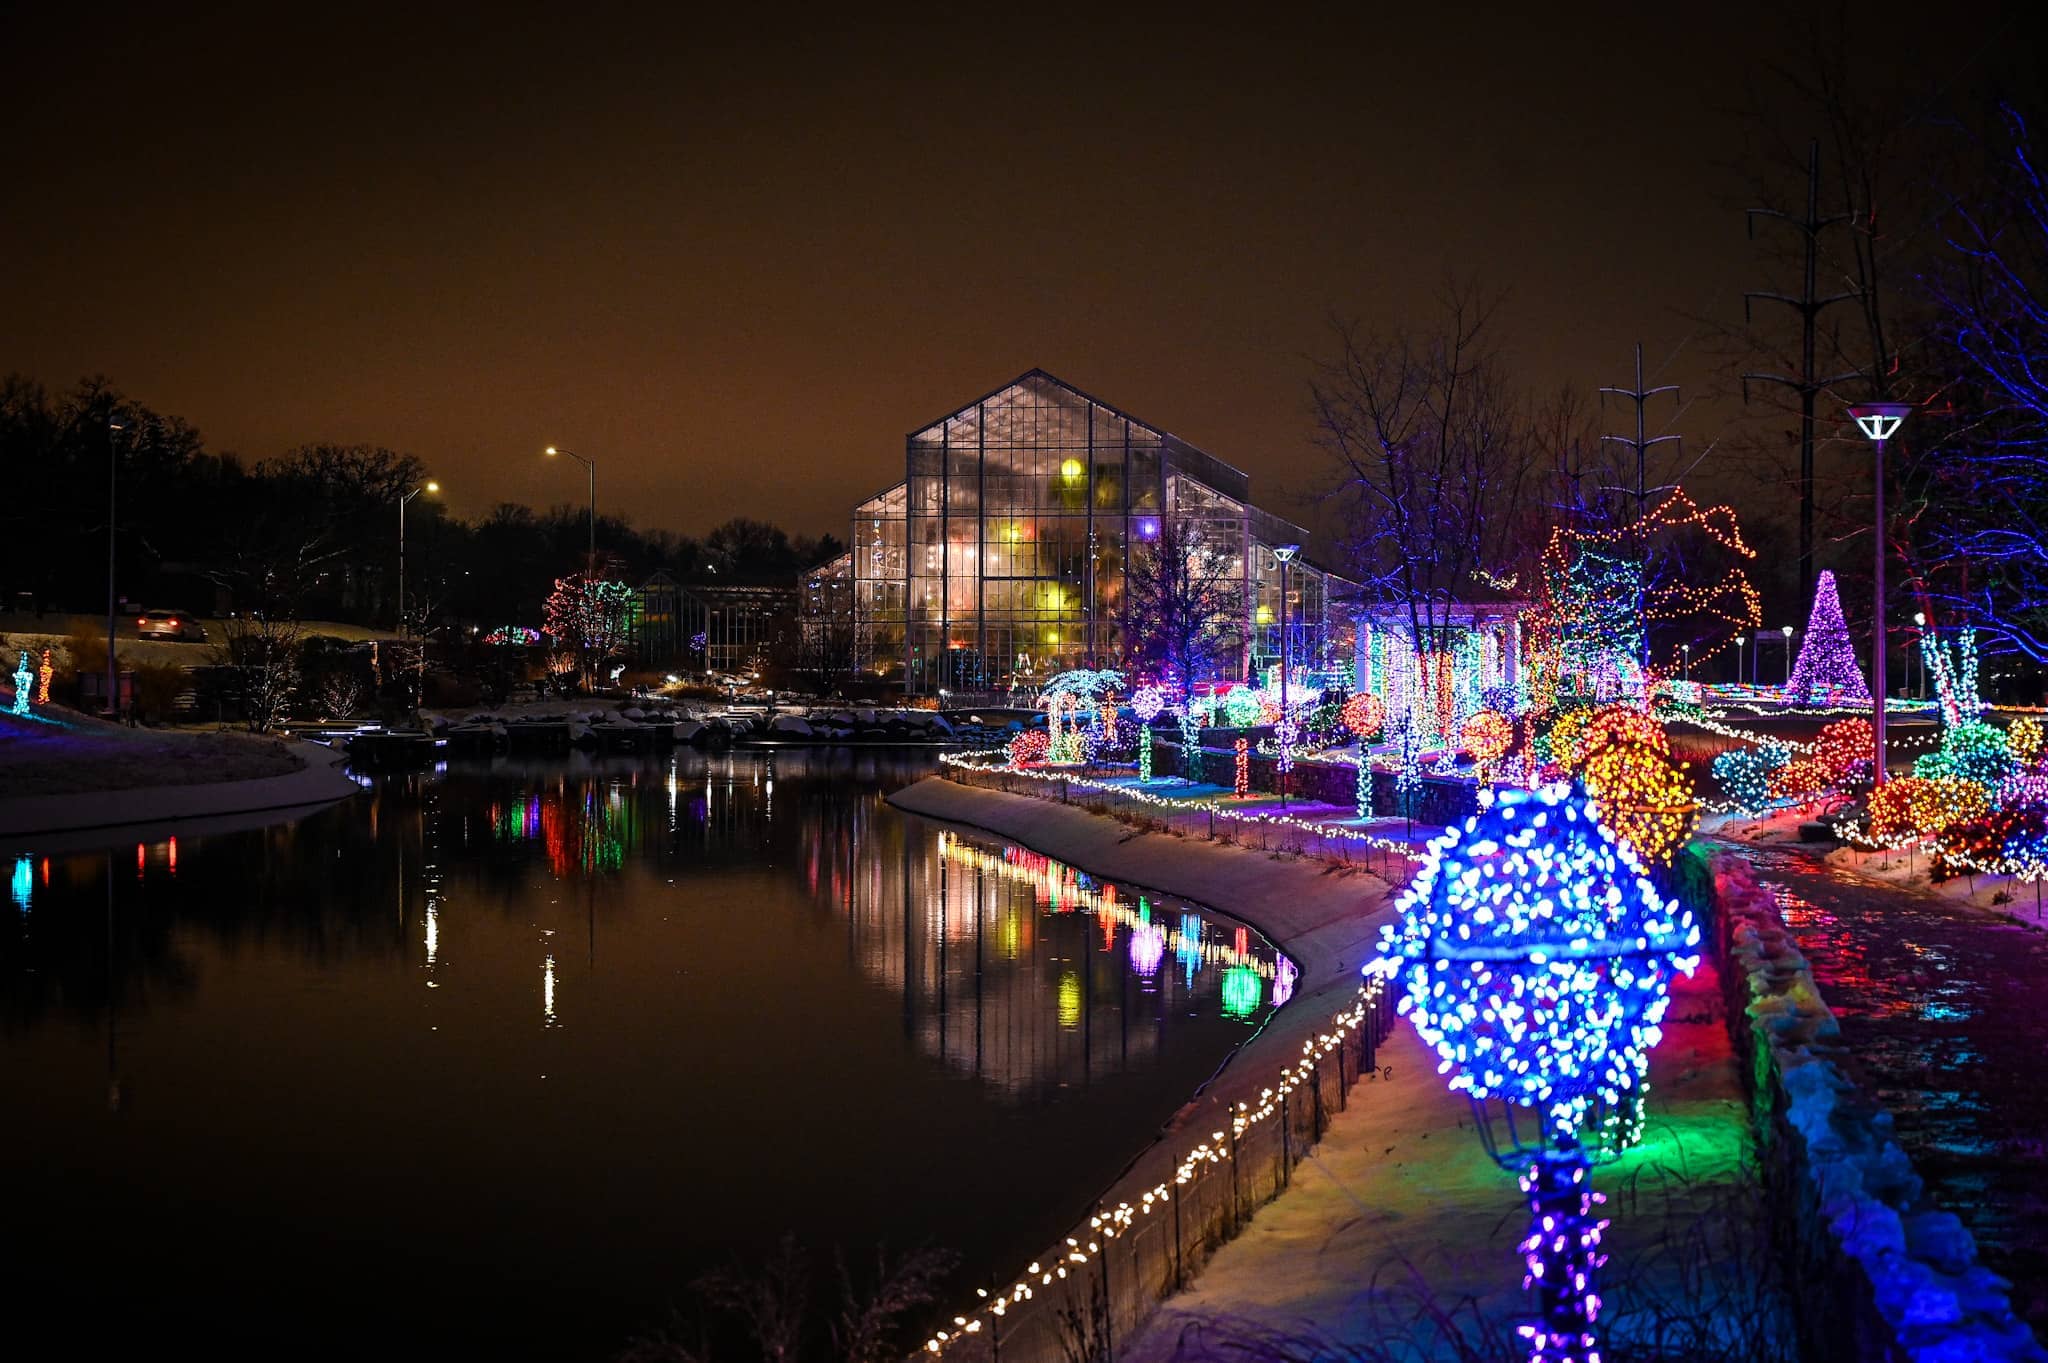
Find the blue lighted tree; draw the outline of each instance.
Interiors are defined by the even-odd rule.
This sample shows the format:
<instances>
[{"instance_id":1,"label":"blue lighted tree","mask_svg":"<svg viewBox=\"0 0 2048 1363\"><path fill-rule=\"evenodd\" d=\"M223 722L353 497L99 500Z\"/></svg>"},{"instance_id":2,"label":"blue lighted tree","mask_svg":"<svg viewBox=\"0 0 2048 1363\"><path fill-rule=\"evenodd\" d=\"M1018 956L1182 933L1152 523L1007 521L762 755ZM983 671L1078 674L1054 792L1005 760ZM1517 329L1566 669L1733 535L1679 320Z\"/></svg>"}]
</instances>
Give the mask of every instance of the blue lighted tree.
<instances>
[{"instance_id":1,"label":"blue lighted tree","mask_svg":"<svg viewBox=\"0 0 2048 1363\"><path fill-rule=\"evenodd\" d=\"M1533 1363L1588 1359L1598 1354L1600 1231L1589 1174L1595 1156L1612 1152L1616 1123L1605 1119L1640 1100L1649 1051L1658 1043L1672 975L1695 969L1700 932L1689 911L1660 895L1631 851L1598 822L1583 796L1553 789L1509 792L1432 843L1424 866L1402 899L1399 921L1383 931L1381 962L1399 987L1398 1008L1437 1053L1451 1088L1470 1096L1489 1155L1519 1177L1530 1200L1531 1229L1521 1246L1541 1318L1522 1328ZM1518 1129L1515 1110L1528 1109L1534 1119Z\"/></svg>"}]
</instances>

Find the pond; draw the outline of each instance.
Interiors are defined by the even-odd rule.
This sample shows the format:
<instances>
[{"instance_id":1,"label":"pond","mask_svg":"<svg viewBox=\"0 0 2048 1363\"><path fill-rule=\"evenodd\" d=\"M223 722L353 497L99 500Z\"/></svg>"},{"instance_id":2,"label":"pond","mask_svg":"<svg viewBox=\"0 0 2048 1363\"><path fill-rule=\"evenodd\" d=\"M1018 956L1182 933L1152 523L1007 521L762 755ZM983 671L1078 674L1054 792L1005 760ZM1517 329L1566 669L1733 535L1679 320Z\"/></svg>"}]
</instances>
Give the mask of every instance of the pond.
<instances>
[{"instance_id":1,"label":"pond","mask_svg":"<svg viewBox=\"0 0 2048 1363\"><path fill-rule=\"evenodd\" d=\"M1292 967L1234 922L1086 878L1029 852L899 815L883 796L929 769L929 760L841 752L485 763L375 781L358 798L293 824L77 853L0 850L12 893L0 929L0 1061L13 1338L79 1339L106 1355L202 1344L213 1357L420 1355L566 1360L608 1358L706 1271L767 1252L787 1233L812 1251L943 1246L961 1255L954 1291L1014 1270L1064 1229L1288 993Z\"/></svg>"}]
</instances>

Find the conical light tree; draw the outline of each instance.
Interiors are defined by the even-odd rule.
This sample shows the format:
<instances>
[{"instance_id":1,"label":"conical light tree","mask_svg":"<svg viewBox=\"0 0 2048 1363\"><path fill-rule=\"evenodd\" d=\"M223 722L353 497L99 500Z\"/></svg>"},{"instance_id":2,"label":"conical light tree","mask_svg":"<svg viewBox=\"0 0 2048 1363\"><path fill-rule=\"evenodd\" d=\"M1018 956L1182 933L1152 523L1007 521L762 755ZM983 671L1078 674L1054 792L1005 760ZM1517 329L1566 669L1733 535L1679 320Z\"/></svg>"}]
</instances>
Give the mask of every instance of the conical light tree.
<instances>
[{"instance_id":1,"label":"conical light tree","mask_svg":"<svg viewBox=\"0 0 2048 1363\"><path fill-rule=\"evenodd\" d=\"M1794 703L1869 704L1872 696L1857 662L1841 607L1835 577L1831 570L1823 570L1819 576L1806 634L1786 688L1787 699Z\"/></svg>"}]
</instances>

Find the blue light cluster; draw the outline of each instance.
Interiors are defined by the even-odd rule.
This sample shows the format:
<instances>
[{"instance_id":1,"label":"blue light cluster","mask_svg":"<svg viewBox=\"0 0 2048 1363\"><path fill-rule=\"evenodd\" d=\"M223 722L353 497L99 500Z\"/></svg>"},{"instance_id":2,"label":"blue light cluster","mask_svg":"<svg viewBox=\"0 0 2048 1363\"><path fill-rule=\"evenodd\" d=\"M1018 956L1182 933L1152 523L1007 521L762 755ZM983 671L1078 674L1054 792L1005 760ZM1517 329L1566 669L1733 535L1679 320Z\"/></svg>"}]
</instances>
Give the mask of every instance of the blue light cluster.
<instances>
[{"instance_id":1,"label":"blue light cluster","mask_svg":"<svg viewBox=\"0 0 2048 1363\"><path fill-rule=\"evenodd\" d=\"M1399 975L1403 989L1398 1005L1437 1054L1451 1088L1540 1110L1554 1137L1571 1140L1596 1106L1621 1107L1635 1098L1657 1041L1674 971L1690 975L1697 965L1700 931L1690 911L1660 895L1631 851L1597 820L1584 798L1558 786L1534 791L1503 791L1491 805L1431 842L1427 861L1402 899L1400 920L1382 931L1381 953Z\"/></svg>"}]
</instances>

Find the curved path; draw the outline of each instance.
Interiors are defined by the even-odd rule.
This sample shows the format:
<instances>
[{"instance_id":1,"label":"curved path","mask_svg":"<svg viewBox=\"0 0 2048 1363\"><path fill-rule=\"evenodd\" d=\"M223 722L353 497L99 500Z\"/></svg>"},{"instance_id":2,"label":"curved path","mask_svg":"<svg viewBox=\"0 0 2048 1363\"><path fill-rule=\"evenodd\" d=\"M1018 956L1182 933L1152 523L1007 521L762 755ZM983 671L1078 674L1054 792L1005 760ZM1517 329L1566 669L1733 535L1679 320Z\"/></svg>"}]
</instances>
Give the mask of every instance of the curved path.
<instances>
[{"instance_id":1,"label":"curved path","mask_svg":"<svg viewBox=\"0 0 2048 1363\"><path fill-rule=\"evenodd\" d=\"M147 838L156 834L244 827L306 813L355 794L359 788L343 769L344 753L318 744L297 744L306 765L297 771L259 778L91 792L0 798L0 846L33 841L36 850L51 851L103 843L111 837ZM203 829L192 829L195 821L207 821Z\"/></svg>"}]
</instances>

